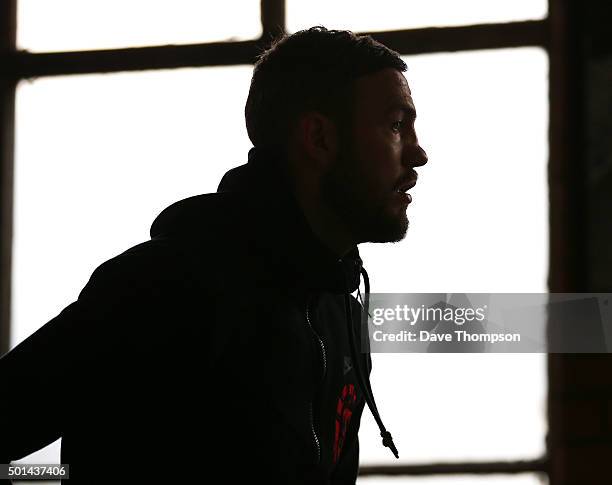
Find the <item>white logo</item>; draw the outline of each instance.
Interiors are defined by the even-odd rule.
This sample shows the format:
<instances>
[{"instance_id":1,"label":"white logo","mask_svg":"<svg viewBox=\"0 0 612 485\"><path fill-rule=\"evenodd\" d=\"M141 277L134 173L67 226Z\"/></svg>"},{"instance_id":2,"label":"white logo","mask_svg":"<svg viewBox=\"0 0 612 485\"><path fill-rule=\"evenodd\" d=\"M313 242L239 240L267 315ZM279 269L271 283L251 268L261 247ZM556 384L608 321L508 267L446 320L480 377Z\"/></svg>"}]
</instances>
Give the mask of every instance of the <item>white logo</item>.
<instances>
[{"instance_id":1,"label":"white logo","mask_svg":"<svg viewBox=\"0 0 612 485\"><path fill-rule=\"evenodd\" d=\"M351 358L347 356L344 356L344 375L345 375L349 372L350 372L353 367Z\"/></svg>"}]
</instances>

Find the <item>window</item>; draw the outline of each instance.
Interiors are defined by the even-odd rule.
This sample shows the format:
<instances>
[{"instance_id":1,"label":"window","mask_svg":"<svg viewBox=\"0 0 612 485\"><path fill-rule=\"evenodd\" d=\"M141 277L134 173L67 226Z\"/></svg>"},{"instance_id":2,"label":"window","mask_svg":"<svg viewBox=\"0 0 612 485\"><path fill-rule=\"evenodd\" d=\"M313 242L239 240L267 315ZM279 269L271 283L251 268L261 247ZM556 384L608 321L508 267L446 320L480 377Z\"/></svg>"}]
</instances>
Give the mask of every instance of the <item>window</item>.
<instances>
[{"instance_id":1,"label":"window","mask_svg":"<svg viewBox=\"0 0 612 485\"><path fill-rule=\"evenodd\" d=\"M529 20L546 18L547 4L545 0L497 0L493 2L486 0L380 0L375 3L365 0L312 0L305 2L298 0L287 0L287 29L292 32L314 25L323 25L329 28L348 29L356 32L363 31L372 32L377 31L410 29L439 26L454 26L487 23Z\"/></svg>"},{"instance_id":2,"label":"window","mask_svg":"<svg viewBox=\"0 0 612 485\"><path fill-rule=\"evenodd\" d=\"M543 485L541 478L533 474L519 474L517 475L489 475L482 477L471 475L452 475L444 477L411 477L409 481L410 485L507 485ZM405 477L382 478L380 477L363 477L358 480L359 485L403 485L407 482Z\"/></svg>"},{"instance_id":3,"label":"window","mask_svg":"<svg viewBox=\"0 0 612 485\"><path fill-rule=\"evenodd\" d=\"M243 111L252 69L249 65L219 68L174 70L48 78L22 82L18 88L16 107L17 133L16 141L13 318L12 346L17 344L75 299L93 271L101 262L146 239L153 219L172 202L195 194L215 191L221 177L228 167L246 162L246 154L250 145L246 132Z\"/></svg>"},{"instance_id":4,"label":"window","mask_svg":"<svg viewBox=\"0 0 612 485\"><path fill-rule=\"evenodd\" d=\"M16 101L12 331L12 347L72 301L98 263L147 238L150 221L169 203L187 196L214 190L224 170L245 162L249 144L243 124L243 109L252 68L229 57L222 60L231 67L210 67L203 56L202 67L141 72L44 77L19 83ZM493 39L480 42L484 50L462 53L417 55L405 58L419 116L416 127L431 163L418 170L420 177L410 209L411 228L405 241L396 245L364 245L361 249L376 292L544 292L548 267L547 238L547 56L540 48L496 49L500 43ZM544 456L546 381L544 355L459 355L375 354L372 383L382 417L396 438L403 466L436 462L471 463L510 460L537 460ZM84 8L77 2L56 2L51 13L79 20L83 35L70 30L78 25L47 29L42 8L30 0L19 1L19 45L35 64L37 52L126 47L153 44L255 39L260 35L259 2L228 3L227 10L195 14L201 2L174 3L164 11L161 2L146 2L146 8L124 11L124 28L95 30L106 22L87 22L113 12L118 2ZM470 9L477 1L462 2L461 17L453 16L454 1L426 10L433 2L414 2L410 15L398 15L391 6L376 5L356 1L349 10L339 1L324 10L317 2L287 1L287 23L289 31L317 23L357 31L541 19L547 14L543 2L507 2L507 9ZM399 465L381 445L373 420L365 412L361 431L362 467ZM413 483L539 483L536 463L526 475L415 477ZM282 15L281 2L262 1L263 38ZM58 443L45 451L56 458L43 460L39 454L27 462L57 461ZM362 483L390 483L406 479L365 477ZM200 28L197 21L206 15L216 29ZM239 5L245 24L232 23ZM154 17L162 12L173 17L166 23ZM78 59L64 74L77 73ZM143 28L129 29L139 17ZM61 70L62 51L57 53L57 69ZM444 36L444 28L431 36ZM17 78L30 77L19 70ZM36 309L26 304L36 299Z\"/></svg>"},{"instance_id":5,"label":"window","mask_svg":"<svg viewBox=\"0 0 612 485\"><path fill-rule=\"evenodd\" d=\"M214 3L197 0L131 0L127 2L119 0L91 0L84 2L77 0L55 0L51 2L42 2L35 0L18 0L18 48L36 52L73 51L133 47L150 45L183 44L219 41L255 39L261 35L261 24L259 20L259 2L251 0L226 0ZM242 15L234 15L238 9Z\"/></svg>"},{"instance_id":6,"label":"window","mask_svg":"<svg viewBox=\"0 0 612 485\"><path fill-rule=\"evenodd\" d=\"M416 127L420 142L429 155L429 164L416 169L420 176L408 212L410 226L406 238L396 245L366 244L359 248L370 275L373 293L501 292L546 292L548 228L547 167L547 55L540 49L524 48L404 57L409 69L406 73L418 113ZM373 354L372 385L381 415L397 442L401 463L520 460L537 458L545 453L546 413L546 354L383 354ZM399 463L380 443L379 431L367 412L361 430L362 465Z\"/></svg>"}]
</instances>

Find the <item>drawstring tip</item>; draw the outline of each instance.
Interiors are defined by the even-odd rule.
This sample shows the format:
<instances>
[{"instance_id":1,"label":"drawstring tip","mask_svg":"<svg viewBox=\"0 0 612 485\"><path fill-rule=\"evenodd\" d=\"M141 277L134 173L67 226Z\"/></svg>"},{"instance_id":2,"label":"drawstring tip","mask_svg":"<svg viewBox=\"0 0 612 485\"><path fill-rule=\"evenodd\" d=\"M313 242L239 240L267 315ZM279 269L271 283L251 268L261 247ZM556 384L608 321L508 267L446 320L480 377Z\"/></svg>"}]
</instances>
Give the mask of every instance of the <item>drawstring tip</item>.
<instances>
[{"instance_id":1,"label":"drawstring tip","mask_svg":"<svg viewBox=\"0 0 612 485\"><path fill-rule=\"evenodd\" d=\"M383 439L382 444L386 447L390 448L396 459L399 459L399 456L398 451L394 443L391 435L389 431L380 432Z\"/></svg>"}]
</instances>

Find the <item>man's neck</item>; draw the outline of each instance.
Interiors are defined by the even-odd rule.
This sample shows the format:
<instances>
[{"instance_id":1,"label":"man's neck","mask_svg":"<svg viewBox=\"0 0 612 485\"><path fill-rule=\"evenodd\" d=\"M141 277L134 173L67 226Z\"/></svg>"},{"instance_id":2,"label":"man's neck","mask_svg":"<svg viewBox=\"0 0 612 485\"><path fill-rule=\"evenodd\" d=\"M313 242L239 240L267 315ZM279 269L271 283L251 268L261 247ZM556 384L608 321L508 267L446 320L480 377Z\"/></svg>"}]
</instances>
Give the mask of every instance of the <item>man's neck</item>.
<instances>
[{"instance_id":1,"label":"man's neck","mask_svg":"<svg viewBox=\"0 0 612 485\"><path fill-rule=\"evenodd\" d=\"M303 184L294 184L294 196L312 231L319 240L337 256L340 258L347 254L355 245L344 223L336 214L323 204L320 197L316 195L316 187L307 186Z\"/></svg>"}]
</instances>

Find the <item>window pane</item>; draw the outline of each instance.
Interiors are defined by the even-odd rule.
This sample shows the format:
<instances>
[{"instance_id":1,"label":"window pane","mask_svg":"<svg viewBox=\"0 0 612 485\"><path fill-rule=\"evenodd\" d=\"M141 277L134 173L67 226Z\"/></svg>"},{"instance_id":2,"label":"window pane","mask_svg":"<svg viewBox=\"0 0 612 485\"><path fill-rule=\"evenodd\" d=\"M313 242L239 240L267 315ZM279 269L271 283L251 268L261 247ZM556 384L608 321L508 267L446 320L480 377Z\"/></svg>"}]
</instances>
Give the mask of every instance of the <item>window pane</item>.
<instances>
[{"instance_id":1,"label":"window pane","mask_svg":"<svg viewBox=\"0 0 612 485\"><path fill-rule=\"evenodd\" d=\"M225 0L221 2L206 2L199 0L87 0L57 0L51 1L29 0L18 0L18 48L36 52L90 50L153 45L200 43L216 41L254 39L261 35L260 2L256 0Z\"/></svg>"},{"instance_id":2,"label":"window pane","mask_svg":"<svg viewBox=\"0 0 612 485\"><path fill-rule=\"evenodd\" d=\"M409 67L407 74L418 114L416 127L421 143L430 156L428 164L415 170L420 174L408 212L410 226L406 239L396 245L365 244L360 249L375 292L419 293L486 292L545 292L548 263L547 118L547 55L540 49L526 48L404 57ZM395 438L402 463L437 461L535 459L543 454L546 429L546 356L542 354L373 354L372 385L383 420ZM379 432L371 416L366 412L361 434L362 464L399 463L380 443Z\"/></svg>"},{"instance_id":3,"label":"window pane","mask_svg":"<svg viewBox=\"0 0 612 485\"><path fill-rule=\"evenodd\" d=\"M547 0L461 0L381 0L374 2L367 0L311 0L307 2L300 0L287 0L287 20L288 30L292 32L315 25L323 25L329 28L352 30L356 32L369 31L396 30L438 26L448 26L517 21L522 20L541 19L547 16Z\"/></svg>"},{"instance_id":4,"label":"window pane","mask_svg":"<svg viewBox=\"0 0 612 485\"><path fill-rule=\"evenodd\" d=\"M427 477L416 476L404 477L363 477L358 479L357 483L360 485L402 485L406 484L413 485L544 485L548 484L548 480L545 476L536 474L500 475L483 475L485 476L471 475L437 476Z\"/></svg>"},{"instance_id":5,"label":"window pane","mask_svg":"<svg viewBox=\"0 0 612 485\"><path fill-rule=\"evenodd\" d=\"M252 66L37 79L19 84L17 99L16 182L13 296L13 346L75 299L94 268L108 258L147 238L151 220L168 204L184 197L214 190L225 169L244 162L249 145L243 114ZM411 229L406 240L396 245L362 245L361 249L375 292L545 291L547 261L546 150L546 55L538 48L408 57L409 79L419 114L417 128L431 161L419 170L420 178L410 210ZM382 417L396 439L403 462L530 458L543 454L546 386L544 355L459 355L375 354L372 380ZM365 412L361 436L362 464L396 462L382 446L370 415Z\"/></svg>"},{"instance_id":6,"label":"window pane","mask_svg":"<svg viewBox=\"0 0 612 485\"><path fill-rule=\"evenodd\" d=\"M94 269L105 260L146 239L154 217L167 205L187 196L214 191L225 170L246 161L246 154L251 145L246 133L243 110L250 82L252 66L231 67L47 78L19 84L16 103L15 222L11 347L15 346L75 299ZM20 461L26 463L59 463L60 440Z\"/></svg>"},{"instance_id":7,"label":"window pane","mask_svg":"<svg viewBox=\"0 0 612 485\"><path fill-rule=\"evenodd\" d=\"M192 195L215 191L221 177L228 168L245 162L250 143L244 124L244 106L250 82L252 66L231 67L46 78L20 84L17 92L16 127L14 273L12 345L16 344L74 300L94 269L103 261L148 238L149 228L155 216L170 203Z\"/></svg>"}]
</instances>

